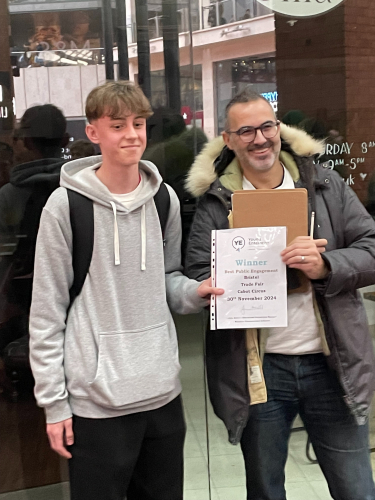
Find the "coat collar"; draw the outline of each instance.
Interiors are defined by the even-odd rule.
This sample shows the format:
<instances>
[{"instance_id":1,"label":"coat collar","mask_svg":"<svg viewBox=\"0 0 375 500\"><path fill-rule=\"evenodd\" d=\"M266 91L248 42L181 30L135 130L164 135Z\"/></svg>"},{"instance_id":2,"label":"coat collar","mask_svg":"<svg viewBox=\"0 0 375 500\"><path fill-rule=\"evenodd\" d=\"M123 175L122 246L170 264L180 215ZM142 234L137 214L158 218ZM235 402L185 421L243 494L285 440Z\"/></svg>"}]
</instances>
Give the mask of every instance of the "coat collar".
<instances>
[{"instance_id":1,"label":"coat collar","mask_svg":"<svg viewBox=\"0 0 375 500\"><path fill-rule=\"evenodd\" d=\"M209 142L197 157L191 168L187 177L186 188L194 197L202 196L209 188L214 181L218 178L215 168L214 162L221 152L225 144L221 136ZM318 141L313 138L302 130L281 124L282 149L288 151L294 156L306 157L323 154L324 150L324 141ZM239 169L236 158L228 167L228 173L234 168ZM236 163L237 167L232 164Z\"/></svg>"}]
</instances>

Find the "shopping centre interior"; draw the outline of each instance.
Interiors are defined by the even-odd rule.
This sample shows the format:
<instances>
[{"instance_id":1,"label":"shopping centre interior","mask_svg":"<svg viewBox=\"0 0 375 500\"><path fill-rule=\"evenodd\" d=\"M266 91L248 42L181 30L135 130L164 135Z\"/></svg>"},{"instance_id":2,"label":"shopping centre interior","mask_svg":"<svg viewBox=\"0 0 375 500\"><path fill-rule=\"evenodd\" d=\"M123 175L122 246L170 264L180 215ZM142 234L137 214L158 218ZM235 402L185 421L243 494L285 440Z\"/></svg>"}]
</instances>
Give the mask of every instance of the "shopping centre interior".
<instances>
[{"instance_id":1,"label":"shopping centre interior","mask_svg":"<svg viewBox=\"0 0 375 500\"><path fill-rule=\"evenodd\" d=\"M279 1L255 0L0 0L0 188L8 182L15 163L12 157L17 124L27 109L38 104L55 104L67 118L69 141L60 156L67 161L71 158L70 146L75 140L86 139L85 101L91 90L109 79L130 79L140 85L153 106L154 114L149 122L148 143L144 158L155 162L165 181L173 186L180 196L183 229L187 231L197 202L183 190L185 177L196 156L207 142L222 133L225 127L225 107L235 94L248 87L265 97L283 122L302 129L317 139L326 141L325 152L318 161L326 168L336 170L357 195L368 212L375 218L375 123L374 118L375 88L374 81L375 3L371 0L333 0L331 9L324 7L321 12L279 12L266 6ZM28 360L28 348L24 343L14 360L9 354L8 344L28 336L27 320L1 298L0 315L0 500L69 500L68 470L66 461L50 450L46 436L43 410L37 407L33 394L33 381ZM204 346L207 312L175 317L178 335L181 368L182 393L187 429L184 456L185 475L184 500L242 500L246 498L245 470L241 447L230 445L224 424L213 412L206 384ZM287 500L327 500L332 497L301 422L298 416L291 434L286 472ZM360 290L366 311L370 332L375 342L375 289L374 285ZM370 448L375 451L375 415L370 415ZM11 254L3 239L0 243L0 265ZM0 293L5 271L1 266ZM370 457L375 472L374 452Z\"/></svg>"}]
</instances>

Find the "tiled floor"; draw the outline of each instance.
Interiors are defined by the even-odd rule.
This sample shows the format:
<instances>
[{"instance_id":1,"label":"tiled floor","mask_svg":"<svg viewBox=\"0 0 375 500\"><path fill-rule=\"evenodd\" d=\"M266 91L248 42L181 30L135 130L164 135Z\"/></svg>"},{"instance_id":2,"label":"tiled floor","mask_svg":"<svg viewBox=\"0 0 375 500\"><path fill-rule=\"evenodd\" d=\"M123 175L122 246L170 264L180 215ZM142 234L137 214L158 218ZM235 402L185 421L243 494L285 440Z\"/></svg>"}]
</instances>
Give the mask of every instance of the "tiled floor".
<instances>
[{"instance_id":1,"label":"tiled floor","mask_svg":"<svg viewBox=\"0 0 375 500\"><path fill-rule=\"evenodd\" d=\"M206 399L203 374L203 323L199 316L177 318L179 334L180 354L182 369L181 376L183 387L183 396L187 426L187 434L185 448L185 489L184 500L246 500L245 476L242 456L240 446L233 446L228 443L226 431L221 421L214 415L210 405L206 414ZM289 456L286 468L286 487L288 500L331 500L326 483L318 465L310 463L305 455L306 437L305 431L293 433L290 441ZM61 484L0 495L0 500L69 500L68 483ZM375 431L371 435L372 446L375 446ZM373 468L375 471L375 452L373 458Z\"/></svg>"}]
</instances>

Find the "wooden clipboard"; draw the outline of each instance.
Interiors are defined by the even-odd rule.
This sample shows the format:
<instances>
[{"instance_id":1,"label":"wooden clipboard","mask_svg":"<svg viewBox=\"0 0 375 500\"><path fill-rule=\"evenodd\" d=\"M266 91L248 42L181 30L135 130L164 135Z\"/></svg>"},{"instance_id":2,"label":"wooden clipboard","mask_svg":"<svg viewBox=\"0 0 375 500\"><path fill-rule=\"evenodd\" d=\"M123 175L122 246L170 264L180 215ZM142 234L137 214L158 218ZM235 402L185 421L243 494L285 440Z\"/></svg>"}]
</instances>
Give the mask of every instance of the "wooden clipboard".
<instances>
[{"instance_id":1,"label":"wooden clipboard","mask_svg":"<svg viewBox=\"0 0 375 500\"><path fill-rule=\"evenodd\" d=\"M233 224L233 228L252 227L283 226L287 226L287 244L291 243L297 236L308 236L308 201L307 190L302 188L295 189L263 190L249 190L235 191L232 196ZM297 270L292 270L297 272L300 287L288 291L288 293L305 293L308 289L309 281L305 274Z\"/></svg>"}]
</instances>

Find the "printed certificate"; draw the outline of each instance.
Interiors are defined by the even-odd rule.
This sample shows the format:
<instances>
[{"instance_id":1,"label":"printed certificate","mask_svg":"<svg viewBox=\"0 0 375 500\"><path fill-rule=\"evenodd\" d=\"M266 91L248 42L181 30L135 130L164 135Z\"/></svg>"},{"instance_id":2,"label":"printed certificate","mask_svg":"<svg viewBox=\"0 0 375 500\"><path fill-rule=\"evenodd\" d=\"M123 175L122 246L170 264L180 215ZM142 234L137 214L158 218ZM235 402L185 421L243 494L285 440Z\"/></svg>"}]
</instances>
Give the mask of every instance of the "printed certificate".
<instances>
[{"instance_id":1,"label":"printed certificate","mask_svg":"<svg viewBox=\"0 0 375 500\"><path fill-rule=\"evenodd\" d=\"M222 288L226 291L222 296L212 296L210 313L211 329L287 327L287 292L286 267L281 258L280 253L286 246L286 226L279 227L254 227L212 231L212 275L214 286Z\"/></svg>"}]
</instances>

